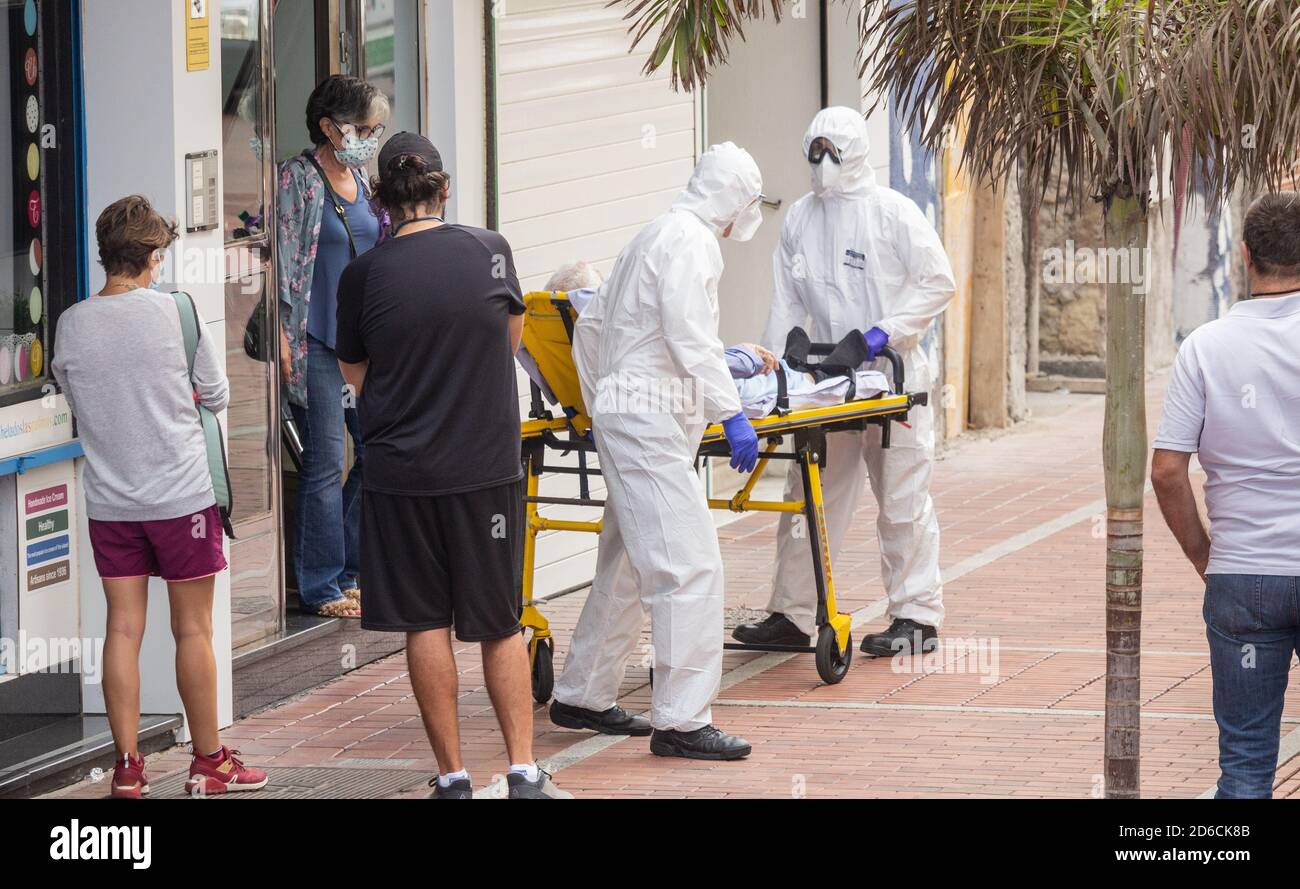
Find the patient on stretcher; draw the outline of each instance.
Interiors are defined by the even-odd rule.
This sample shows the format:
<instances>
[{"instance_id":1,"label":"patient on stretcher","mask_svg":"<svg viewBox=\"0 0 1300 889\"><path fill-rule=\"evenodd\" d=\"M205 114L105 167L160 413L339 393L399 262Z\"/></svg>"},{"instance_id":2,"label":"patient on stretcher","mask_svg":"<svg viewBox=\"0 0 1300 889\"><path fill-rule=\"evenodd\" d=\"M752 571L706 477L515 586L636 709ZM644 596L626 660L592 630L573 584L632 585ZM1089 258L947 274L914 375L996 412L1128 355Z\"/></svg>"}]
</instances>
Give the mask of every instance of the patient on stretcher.
<instances>
[{"instance_id":1,"label":"patient on stretcher","mask_svg":"<svg viewBox=\"0 0 1300 889\"><path fill-rule=\"evenodd\" d=\"M851 380L845 375L829 375L820 380L814 373L793 370L786 359L781 359L779 367L771 372L763 373L763 360L747 345L729 347L726 351L727 360L745 415L752 419L768 416L776 406L779 392L777 374L784 374L790 410L796 410L841 404L849 398ZM858 369L853 380L853 398L862 399L875 398L889 390L888 378L878 370Z\"/></svg>"},{"instance_id":2,"label":"patient on stretcher","mask_svg":"<svg viewBox=\"0 0 1300 889\"><path fill-rule=\"evenodd\" d=\"M768 416L776 407L779 395L778 373L784 377L790 409L797 410L841 404L850 399L870 399L889 392L890 386L887 376L880 371L860 368L864 356L852 355L855 336L859 342L862 336L854 331L838 346L836 352L846 354L843 363L856 369L851 379L846 373L829 374L801 361L808 356L806 334L796 328L787 344L787 355L774 370L767 370L764 359L756 348L748 345L738 345L726 349L726 360L746 416L752 419ZM521 364L551 402L555 400L532 359L522 347L518 355ZM571 306L579 315L595 295L595 289L574 289L567 294ZM823 360L834 363L832 355Z\"/></svg>"}]
</instances>

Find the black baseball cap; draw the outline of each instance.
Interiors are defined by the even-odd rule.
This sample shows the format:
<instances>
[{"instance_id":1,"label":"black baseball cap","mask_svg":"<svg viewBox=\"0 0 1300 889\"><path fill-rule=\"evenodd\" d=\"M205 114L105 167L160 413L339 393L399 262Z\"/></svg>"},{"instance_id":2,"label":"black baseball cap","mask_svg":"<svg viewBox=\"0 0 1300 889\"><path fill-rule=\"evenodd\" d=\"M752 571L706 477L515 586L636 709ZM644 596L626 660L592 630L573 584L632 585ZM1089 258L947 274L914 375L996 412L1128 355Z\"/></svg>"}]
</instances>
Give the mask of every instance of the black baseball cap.
<instances>
[{"instance_id":1,"label":"black baseball cap","mask_svg":"<svg viewBox=\"0 0 1300 889\"><path fill-rule=\"evenodd\" d=\"M422 159L430 171L437 172L444 171L440 154L434 145L425 137L417 133L402 131L391 136L379 153L379 169L381 173L389 167L391 161L400 156L411 155Z\"/></svg>"}]
</instances>

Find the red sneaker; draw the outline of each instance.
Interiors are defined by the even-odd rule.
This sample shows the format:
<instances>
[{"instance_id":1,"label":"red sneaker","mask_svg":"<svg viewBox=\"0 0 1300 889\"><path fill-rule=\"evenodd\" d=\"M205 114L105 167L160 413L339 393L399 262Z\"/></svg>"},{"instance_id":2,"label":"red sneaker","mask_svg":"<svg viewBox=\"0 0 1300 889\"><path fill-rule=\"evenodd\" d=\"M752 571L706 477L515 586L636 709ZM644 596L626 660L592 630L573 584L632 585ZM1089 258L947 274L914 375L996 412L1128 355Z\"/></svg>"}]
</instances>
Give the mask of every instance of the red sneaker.
<instances>
[{"instance_id":1,"label":"red sneaker","mask_svg":"<svg viewBox=\"0 0 1300 889\"><path fill-rule=\"evenodd\" d=\"M144 759L138 754L125 754L115 765L111 783L111 798L139 799L148 794L150 789L144 770Z\"/></svg>"},{"instance_id":2,"label":"red sneaker","mask_svg":"<svg viewBox=\"0 0 1300 889\"><path fill-rule=\"evenodd\" d=\"M193 756L189 777L185 785L185 792L195 797L239 791L252 791L262 789L268 782L268 775L262 770L246 767L238 757L238 752L222 746L223 757L218 759L198 754Z\"/></svg>"}]
</instances>

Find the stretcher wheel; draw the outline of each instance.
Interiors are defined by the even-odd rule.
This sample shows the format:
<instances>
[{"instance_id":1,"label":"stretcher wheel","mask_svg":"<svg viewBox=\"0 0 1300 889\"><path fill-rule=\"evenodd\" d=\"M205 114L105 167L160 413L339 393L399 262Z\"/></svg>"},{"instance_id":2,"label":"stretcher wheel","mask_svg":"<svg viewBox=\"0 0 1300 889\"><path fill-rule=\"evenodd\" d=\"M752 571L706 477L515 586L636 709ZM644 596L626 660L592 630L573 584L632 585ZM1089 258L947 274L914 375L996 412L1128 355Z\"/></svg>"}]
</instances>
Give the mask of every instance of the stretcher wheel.
<instances>
[{"instance_id":1,"label":"stretcher wheel","mask_svg":"<svg viewBox=\"0 0 1300 889\"><path fill-rule=\"evenodd\" d=\"M534 657L531 670L532 692L535 701L541 704L547 703L552 697L554 686L553 649L549 638L536 641Z\"/></svg>"},{"instance_id":2,"label":"stretcher wheel","mask_svg":"<svg viewBox=\"0 0 1300 889\"><path fill-rule=\"evenodd\" d=\"M853 652L853 641L850 633L845 650L841 652L834 627L828 624L821 627L818 636L815 657L816 669L821 679L828 684L837 684L843 680L850 666Z\"/></svg>"}]
</instances>

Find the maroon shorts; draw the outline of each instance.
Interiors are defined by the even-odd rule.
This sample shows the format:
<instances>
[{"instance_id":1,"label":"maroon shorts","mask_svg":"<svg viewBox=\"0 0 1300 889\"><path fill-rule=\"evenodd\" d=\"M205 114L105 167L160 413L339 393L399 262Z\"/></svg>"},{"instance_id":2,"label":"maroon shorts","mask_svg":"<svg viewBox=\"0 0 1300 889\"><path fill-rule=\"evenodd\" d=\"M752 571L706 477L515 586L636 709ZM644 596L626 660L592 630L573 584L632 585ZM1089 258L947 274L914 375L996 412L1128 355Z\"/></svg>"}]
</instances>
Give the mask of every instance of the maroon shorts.
<instances>
[{"instance_id":1,"label":"maroon shorts","mask_svg":"<svg viewBox=\"0 0 1300 889\"><path fill-rule=\"evenodd\" d=\"M208 577L225 569L227 565L223 552L223 528L219 508L215 505L191 515L162 520L136 521L109 521L89 520L89 534L98 573L104 580L158 575L168 582L179 582Z\"/></svg>"}]
</instances>

